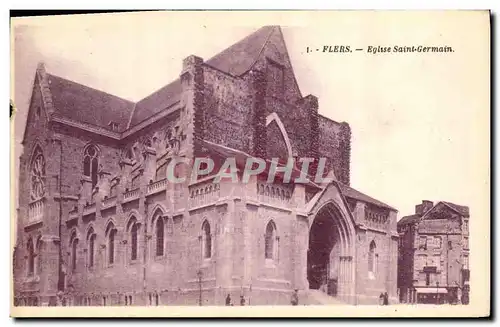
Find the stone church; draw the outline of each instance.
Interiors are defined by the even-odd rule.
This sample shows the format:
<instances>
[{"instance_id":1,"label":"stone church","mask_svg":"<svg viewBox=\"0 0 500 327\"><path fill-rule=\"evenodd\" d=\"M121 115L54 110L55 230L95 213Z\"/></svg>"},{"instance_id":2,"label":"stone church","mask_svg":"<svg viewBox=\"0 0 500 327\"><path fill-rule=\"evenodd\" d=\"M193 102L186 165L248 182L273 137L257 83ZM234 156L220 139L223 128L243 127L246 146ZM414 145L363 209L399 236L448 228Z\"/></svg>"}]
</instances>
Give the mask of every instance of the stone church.
<instances>
[{"instance_id":1,"label":"stone church","mask_svg":"<svg viewBox=\"0 0 500 327\"><path fill-rule=\"evenodd\" d=\"M184 59L178 79L135 103L52 74L40 63L36 71L20 160L17 235L14 252L14 304L20 305L224 305L229 294L234 305L240 305L240 296L245 299L246 305L289 304L293 291L298 290L299 304L345 303L350 304L377 304L381 293L388 293L390 303L396 303L398 234L395 209L350 187L351 130L346 122L338 122L319 114L318 99L312 95L303 96L297 84L280 26L265 26L206 61L194 55ZM217 166L227 158L326 158L326 171L335 178L330 183L266 183L265 174L254 176L246 183L215 182L213 174L189 183L170 183L166 178L166 168L171 159L180 158L211 157Z\"/></svg>"}]
</instances>

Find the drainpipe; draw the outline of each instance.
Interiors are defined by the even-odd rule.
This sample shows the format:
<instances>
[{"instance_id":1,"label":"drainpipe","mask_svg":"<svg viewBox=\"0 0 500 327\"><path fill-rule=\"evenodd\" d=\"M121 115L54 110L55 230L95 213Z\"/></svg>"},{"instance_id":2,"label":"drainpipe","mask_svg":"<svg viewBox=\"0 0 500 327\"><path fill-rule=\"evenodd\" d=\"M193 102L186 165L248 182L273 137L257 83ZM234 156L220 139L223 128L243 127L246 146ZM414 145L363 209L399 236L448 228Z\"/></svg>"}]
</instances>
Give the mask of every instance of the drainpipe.
<instances>
[{"instance_id":1,"label":"drainpipe","mask_svg":"<svg viewBox=\"0 0 500 327\"><path fill-rule=\"evenodd\" d=\"M143 218L144 224L144 237L143 264L143 289L144 295L147 300L147 276L146 269L147 261L146 263L147 257L148 237L147 233L148 229L147 230L148 222L148 204L149 204L147 199L145 199L144 202L144 220Z\"/></svg>"}]
</instances>

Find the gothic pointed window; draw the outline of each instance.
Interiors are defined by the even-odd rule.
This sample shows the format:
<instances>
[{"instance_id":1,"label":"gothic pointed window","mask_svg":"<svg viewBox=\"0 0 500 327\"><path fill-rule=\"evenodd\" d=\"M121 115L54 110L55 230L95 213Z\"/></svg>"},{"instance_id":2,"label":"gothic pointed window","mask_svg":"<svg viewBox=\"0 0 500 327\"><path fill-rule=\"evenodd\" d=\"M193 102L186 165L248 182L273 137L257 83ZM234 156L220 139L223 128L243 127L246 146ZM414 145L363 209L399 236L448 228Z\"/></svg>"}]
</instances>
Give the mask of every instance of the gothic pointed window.
<instances>
[{"instance_id":1,"label":"gothic pointed window","mask_svg":"<svg viewBox=\"0 0 500 327\"><path fill-rule=\"evenodd\" d=\"M373 276L376 272L376 266L378 258L378 255L375 254L376 249L376 245L374 241L372 241L369 246L368 261L368 267L369 271Z\"/></svg>"},{"instance_id":2,"label":"gothic pointed window","mask_svg":"<svg viewBox=\"0 0 500 327\"><path fill-rule=\"evenodd\" d=\"M163 218L160 214L157 218L156 223L156 256L163 256L164 252L164 223Z\"/></svg>"},{"instance_id":3,"label":"gothic pointed window","mask_svg":"<svg viewBox=\"0 0 500 327\"><path fill-rule=\"evenodd\" d=\"M40 148L41 147L37 147L34 152L32 157L30 169L30 179L31 177L30 186L30 195L32 202L41 199L45 194L45 160L42 152Z\"/></svg>"},{"instance_id":4,"label":"gothic pointed window","mask_svg":"<svg viewBox=\"0 0 500 327\"><path fill-rule=\"evenodd\" d=\"M28 268L27 270L28 276L32 276L34 275L35 265L35 254L33 240L30 238L28 241L27 245L28 259Z\"/></svg>"},{"instance_id":5,"label":"gothic pointed window","mask_svg":"<svg viewBox=\"0 0 500 327\"><path fill-rule=\"evenodd\" d=\"M93 266L94 268L95 258L95 249L96 235L94 232L93 228L91 228L88 233L88 238L87 236L88 244L88 267L92 268Z\"/></svg>"},{"instance_id":6,"label":"gothic pointed window","mask_svg":"<svg viewBox=\"0 0 500 327\"><path fill-rule=\"evenodd\" d=\"M131 236L131 246L130 244L131 250L131 260L137 260L138 256L138 233L139 225L136 223L135 222L132 226L131 230L130 234L131 232L130 238Z\"/></svg>"},{"instance_id":7,"label":"gothic pointed window","mask_svg":"<svg viewBox=\"0 0 500 327\"><path fill-rule=\"evenodd\" d=\"M71 243L71 267L72 271L75 271L77 267L77 256L78 242L78 238L76 238L76 234L74 234L73 236L72 234L70 245Z\"/></svg>"},{"instance_id":8,"label":"gothic pointed window","mask_svg":"<svg viewBox=\"0 0 500 327\"><path fill-rule=\"evenodd\" d=\"M211 258L212 252L212 245L211 230L210 225L208 221L204 221L202 225L202 246L203 258L207 259Z\"/></svg>"},{"instance_id":9,"label":"gothic pointed window","mask_svg":"<svg viewBox=\"0 0 500 327\"><path fill-rule=\"evenodd\" d=\"M93 189L97 183L98 179L98 165L99 167L98 159L98 149L94 145L90 145L86 147L84 154L84 160L83 165L84 175L91 178L92 184Z\"/></svg>"},{"instance_id":10,"label":"gothic pointed window","mask_svg":"<svg viewBox=\"0 0 500 327\"><path fill-rule=\"evenodd\" d=\"M265 258L268 259L274 259L275 242L276 236L276 227L273 221L271 221L267 224L265 234Z\"/></svg>"},{"instance_id":11,"label":"gothic pointed window","mask_svg":"<svg viewBox=\"0 0 500 327\"><path fill-rule=\"evenodd\" d=\"M106 232L107 236L108 264L112 265L115 261L115 243L116 235L117 231L113 223L109 223L108 227L106 228Z\"/></svg>"}]
</instances>

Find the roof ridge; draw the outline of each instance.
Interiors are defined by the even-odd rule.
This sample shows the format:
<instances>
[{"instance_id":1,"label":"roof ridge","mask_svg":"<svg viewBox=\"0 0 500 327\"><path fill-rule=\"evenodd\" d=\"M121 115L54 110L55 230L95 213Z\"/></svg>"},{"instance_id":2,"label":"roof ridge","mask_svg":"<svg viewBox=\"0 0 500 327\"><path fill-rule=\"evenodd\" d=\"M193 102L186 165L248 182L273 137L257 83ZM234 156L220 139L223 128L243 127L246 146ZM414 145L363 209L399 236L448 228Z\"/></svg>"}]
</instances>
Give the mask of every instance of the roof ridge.
<instances>
[{"instance_id":1,"label":"roof ridge","mask_svg":"<svg viewBox=\"0 0 500 327\"><path fill-rule=\"evenodd\" d=\"M266 38L266 39L262 45L260 50L259 51L258 55L254 59L254 61L246 71L239 76L243 75L252 69L258 61L258 60L262 54L262 53L265 48L265 47L269 41L270 38L274 31L277 26L271 25L270 26L271 28L269 33ZM257 32L256 30L255 34ZM266 27L268 26L263 26Z\"/></svg>"},{"instance_id":2,"label":"roof ridge","mask_svg":"<svg viewBox=\"0 0 500 327\"><path fill-rule=\"evenodd\" d=\"M102 93L106 95L111 96L124 101L128 102L132 104L136 104L136 102L124 98L116 95L91 86L62 77L61 76L49 73L45 73L50 77L55 77L83 87ZM50 87L50 82L49 85Z\"/></svg>"}]
</instances>

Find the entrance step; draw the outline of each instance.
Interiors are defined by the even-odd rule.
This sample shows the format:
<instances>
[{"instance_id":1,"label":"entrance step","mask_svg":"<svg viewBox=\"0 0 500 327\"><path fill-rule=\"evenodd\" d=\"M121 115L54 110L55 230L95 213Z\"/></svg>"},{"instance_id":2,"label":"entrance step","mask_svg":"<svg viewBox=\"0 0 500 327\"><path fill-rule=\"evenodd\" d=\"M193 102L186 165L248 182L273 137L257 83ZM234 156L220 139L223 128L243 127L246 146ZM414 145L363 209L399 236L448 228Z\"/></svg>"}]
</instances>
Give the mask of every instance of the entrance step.
<instances>
[{"instance_id":1,"label":"entrance step","mask_svg":"<svg viewBox=\"0 0 500 327\"><path fill-rule=\"evenodd\" d=\"M304 296L304 300L299 304L318 305L343 305L347 304L334 297L330 296L322 291L314 289L311 289L303 291Z\"/></svg>"}]
</instances>

